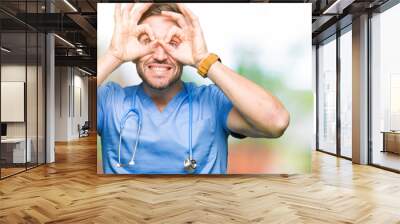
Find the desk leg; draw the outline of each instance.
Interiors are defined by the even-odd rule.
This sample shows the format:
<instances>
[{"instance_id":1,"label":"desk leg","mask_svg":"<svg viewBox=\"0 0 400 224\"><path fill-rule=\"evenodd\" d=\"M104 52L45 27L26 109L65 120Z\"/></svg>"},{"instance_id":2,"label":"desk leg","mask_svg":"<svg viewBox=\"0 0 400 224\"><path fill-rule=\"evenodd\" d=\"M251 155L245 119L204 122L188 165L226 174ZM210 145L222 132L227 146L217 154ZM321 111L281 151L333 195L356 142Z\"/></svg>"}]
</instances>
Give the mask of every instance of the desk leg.
<instances>
[{"instance_id":1,"label":"desk leg","mask_svg":"<svg viewBox=\"0 0 400 224\"><path fill-rule=\"evenodd\" d=\"M387 134L383 133L383 150L380 152L386 152L386 135Z\"/></svg>"}]
</instances>

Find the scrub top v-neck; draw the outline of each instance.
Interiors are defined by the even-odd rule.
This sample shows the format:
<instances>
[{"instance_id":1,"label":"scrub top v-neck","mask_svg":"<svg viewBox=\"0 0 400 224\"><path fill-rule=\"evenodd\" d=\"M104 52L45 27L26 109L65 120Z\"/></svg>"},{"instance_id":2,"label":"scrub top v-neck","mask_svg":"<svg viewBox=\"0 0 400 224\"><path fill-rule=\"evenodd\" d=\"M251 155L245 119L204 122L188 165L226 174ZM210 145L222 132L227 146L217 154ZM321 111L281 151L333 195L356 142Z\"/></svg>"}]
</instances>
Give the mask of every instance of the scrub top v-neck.
<instances>
[{"instance_id":1,"label":"scrub top v-neck","mask_svg":"<svg viewBox=\"0 0 400 224\"><path fill-rule=\"evenodd\" d=\"M228 152L227 147L227 139L230 132L227 126L227 117L233 105L216 85L198 86L192 83L184 83L185 87L173 97L163 110L159 111L151 98L144 92L142 84L123 88L113 81L98 87L98 132L101 137L103 170L107 174L115 173L122 174L186 174L183 163L189 157L189 98L188 91L190 91L192 100L192 142L193 158L198 163L195 173L206 174L215 174L226 173ZM118 167L118 148L122 117L133 108L140 111L142 122L138 145L135 155L135 165ZM133 152L135 143L137 139L138 121L138 116L132 113L125 122L122 136L120 157L122 164L128 164Z\"/></svg>"}]
</instances>

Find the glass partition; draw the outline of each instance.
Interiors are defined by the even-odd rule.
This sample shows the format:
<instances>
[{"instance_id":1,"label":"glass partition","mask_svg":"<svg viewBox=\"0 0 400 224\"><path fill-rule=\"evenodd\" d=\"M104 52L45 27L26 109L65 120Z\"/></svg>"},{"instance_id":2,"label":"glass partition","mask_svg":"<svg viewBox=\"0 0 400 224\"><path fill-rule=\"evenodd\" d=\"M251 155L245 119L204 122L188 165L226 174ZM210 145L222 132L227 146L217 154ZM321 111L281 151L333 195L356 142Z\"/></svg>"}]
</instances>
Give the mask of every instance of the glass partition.
<instances>
[{"instance_id":1,"label":"glass partition","mask_svg":"<svg viewBox=\"0 0 400 224\"><path fill-rule=\"evenodd\" d=\"M45 68L45 60L46 58L45 47L46 42L44 34L16 18L23 18L27 13L39 13L43 11L44 1L0 1L0 7L6 11L0 11L0 44L1 48L0 67L1 94L0 101L0 109L1 133L2 135L0 147L0 178L4 178L36 166L45 163Z\"/></svg>"},{"instance_id":2,"label":"glass partition","mask_svg":"<svg viewBox=\"0 0 400 224\"><path fill-rule=\"evenodd\" d=\"M27 56L26 47L26 32L14 32L4 33L1 34L1 44L2 48L1 65L1 121L3 128L1 143L1 159L2 163L1 170L2 178L26 170L26 162L30 162L31 154L30 150L27 151L26 130L26 83L27 68L26 63Z\"/></svg>"},{"instance_id":3,"label":"glass partition","mask_svg":"<svg viewBox=\"0 0 400 224\"><path fill-rule=\"evenodd\" d=\"M318 113L319 117L318 128L318 144L319 150L325 151L331 153L336 153L336 42L335 35L328 40L324 43L320 44L318 50L318 90L319 94L318 99L318 106L319 108Z\"/></svg>"},{"instance_id":4,"label":"glass partition","mask_svg":"<svg viewBox=\"0 0 400 224\"><path fill-rule=\"evenodd\" d=\"M352 158L352 38L351 25L340 37L340 123L341 121L340 129L341 127L340 136L341 134L340 141L341 144L340 149L341 155L348 158Z\"/></svg>"}]
</instances>

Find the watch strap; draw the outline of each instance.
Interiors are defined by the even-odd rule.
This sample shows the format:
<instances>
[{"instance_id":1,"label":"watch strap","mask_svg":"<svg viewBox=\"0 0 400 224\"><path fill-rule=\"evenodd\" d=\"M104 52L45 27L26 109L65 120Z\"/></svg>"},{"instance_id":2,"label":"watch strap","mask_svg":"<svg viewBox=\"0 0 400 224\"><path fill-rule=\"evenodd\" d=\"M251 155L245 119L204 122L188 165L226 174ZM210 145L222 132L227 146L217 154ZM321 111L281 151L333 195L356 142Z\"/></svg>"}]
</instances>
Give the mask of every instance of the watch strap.
<instances>
[{"instance_id":1,"label":"watch strap","mask_svg":"<svg viewBox=\"0 0 400 224\"><path fill-rule=\"evenodd\" d=\"M208 73L208 71L213 64L217 61L221 61L217 54L211 53L208 56L201 60L198 67L198 71L197 72L204 78L206 78Z\"/></svg>"}]
</instances>

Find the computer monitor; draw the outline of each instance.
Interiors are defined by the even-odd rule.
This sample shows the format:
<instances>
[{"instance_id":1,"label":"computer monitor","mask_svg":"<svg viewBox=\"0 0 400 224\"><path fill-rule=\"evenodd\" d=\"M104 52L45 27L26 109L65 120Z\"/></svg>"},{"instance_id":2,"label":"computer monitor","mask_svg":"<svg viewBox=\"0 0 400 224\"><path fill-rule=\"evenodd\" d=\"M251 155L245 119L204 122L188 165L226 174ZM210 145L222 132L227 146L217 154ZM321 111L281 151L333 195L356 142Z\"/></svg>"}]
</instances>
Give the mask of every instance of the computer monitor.
<instances>
[{"instance_id":1,"label":"computer monitor","mask_svg":"<svg viewBox=\"0 0 400 224\"><path fill-rule=\"evenodd\" d=\"M1 123L1 135L2 137L5 136L3 137L7 136L7 124L5 123Z\"/></svg>"}]
</instances>

